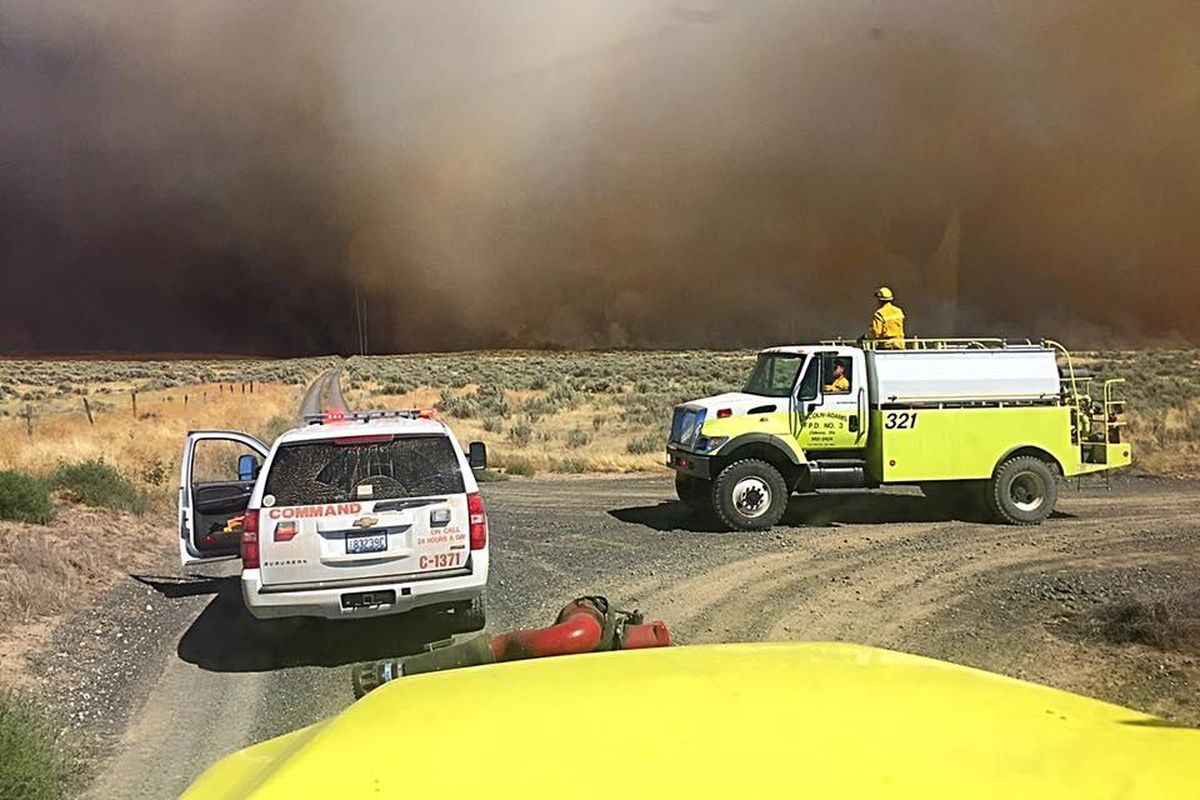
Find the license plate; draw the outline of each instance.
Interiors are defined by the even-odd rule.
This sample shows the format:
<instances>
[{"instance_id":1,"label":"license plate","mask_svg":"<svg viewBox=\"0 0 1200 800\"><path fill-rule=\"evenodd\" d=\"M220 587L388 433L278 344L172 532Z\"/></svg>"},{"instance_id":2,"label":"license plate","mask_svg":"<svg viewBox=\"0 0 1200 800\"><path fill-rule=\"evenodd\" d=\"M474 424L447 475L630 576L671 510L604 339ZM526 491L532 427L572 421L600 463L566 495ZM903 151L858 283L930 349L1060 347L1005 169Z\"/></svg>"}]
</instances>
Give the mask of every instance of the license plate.
<instances>
[{"instance_id":1,"label":"license plate","mask_svg":"<svg viewBox=\"0 0 1200 800\"><path fill-rule=\"evenodd\" d=\"M363 533L346 533L345 538L346 554L357 554L387 551L387 532L365 532Z\"/></svg>"}]
</instances>

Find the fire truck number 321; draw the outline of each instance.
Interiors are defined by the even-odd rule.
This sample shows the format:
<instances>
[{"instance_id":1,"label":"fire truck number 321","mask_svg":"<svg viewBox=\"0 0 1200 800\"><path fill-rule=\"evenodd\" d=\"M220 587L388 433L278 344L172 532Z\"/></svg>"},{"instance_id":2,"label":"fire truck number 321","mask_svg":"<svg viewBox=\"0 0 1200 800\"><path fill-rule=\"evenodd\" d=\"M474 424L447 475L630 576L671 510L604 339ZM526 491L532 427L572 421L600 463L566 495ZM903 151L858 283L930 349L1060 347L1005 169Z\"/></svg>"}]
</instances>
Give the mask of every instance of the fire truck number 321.
<instances>
[{"instance_id":1,"label":"fire truck number 321","mask_svg":"<svg viewBox=\"0 0 1200 800\"><path fill-rule=\"evenodd\" d=\"M885 429L910 429L915 428L917 421L917 412L889 412L885 418Z\"/></svg>"}]
</instances>

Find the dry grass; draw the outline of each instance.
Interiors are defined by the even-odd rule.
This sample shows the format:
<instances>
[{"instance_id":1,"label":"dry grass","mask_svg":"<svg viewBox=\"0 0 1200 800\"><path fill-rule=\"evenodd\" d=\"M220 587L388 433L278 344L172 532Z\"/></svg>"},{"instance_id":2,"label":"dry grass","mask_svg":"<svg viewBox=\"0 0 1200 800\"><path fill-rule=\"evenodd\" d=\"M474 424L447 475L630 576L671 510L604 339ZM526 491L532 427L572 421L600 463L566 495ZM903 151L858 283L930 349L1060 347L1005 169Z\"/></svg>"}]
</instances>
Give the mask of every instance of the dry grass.
<instances>
[{"instance_id":1,"label":"dry grass","mask_svg":"<svg viewBox=\"0 0 1200 800\"><path fill-rule=\"evenodd\" d=\"M751 352L651 352L493 352L350 359L346 371L351 380L347 398L353 407L439 407L461 439L487 441L493 463L500 467L513 466L512 473L634 472L663 469L667 430L674 404L740 386L753 362Z\"/></svg>"},{"instance_id":2,"label":"dry grass","mask_svg":"<svg viewBox=\"0 0 1200 800\"><path fill-rule=\"evenodd\" d=\"M736 388L747 376L752 352L522 352L504 351L348 359L346 366L346 396L354 408L440 406L461 439L487 441L495 465L514 464L513 473L627 472L660 469L672 407L678 402ZM143 488L168 498L177 468L183 433L190 428L210 427L246 430L272 440L293 416L305 383L329 362L326 358L286 361L148 362L0 362L0 467L47 473L58 464L102 457ZM1192 478L1200 475L1200 359L1198 351L1108 351L1078 354L1078 362L1103 376L1129 378L1128 434L1140 467L1156 473ZM28 406L34 410L34 437L27 438L21 412ZM83 395L93 404L96 424L89 427L83 413ZM139 420L133 421L128 391L138 387ZM241 393L243 383L256 380L254 395Z\"/></svg>"},{"instance_id":3,"label":"dry grass","mask_svg":"<svg viewBox=\"0 0 1200 800\"><path fill-rule=\"evenodd\" d=\"M1122 391L1128 400L1126 434L1134 446L1136 464L1149 472L1175 477L1190 478L1200 477L1200 350L1157 350L1153 351L1106 351L1081 353L1076 365L1092 370L1097 376L1127 379Z\"/></svg>"},{"instance_id":4,"label":"dry grass","mask_svg":"<svg viewBox=\"0 0 1200 800\"><path fill-rule=\"evenodd\" d=\"M104 511L63 504L59 506L55 521L46 526L0 522L0 637L18 624L33 622L85 604L88 599L128 573L161 568L172 551L174 526L167 515L137 516L120 512Z\"/></svg>"},{"instance_id":5,"label":"dry grass","mask_svg":"<svg viewBox=\"0 0 1200 800\"><path fill-rule=\"evenodd\" d=\"M1178 592L1151 599L1136 597L1104 605L1074 622L1080 633L1115 644L1140 644L1160 650L1193 654L1200 653L1200 591L1192 590Z\"/></svg>"},{"instance_id":6,"label":"dry grass","mask_svg":"<svg viewBox=\"0 0 1200 800\"><path fill-rule=\"evenodd\" d=\"M28 435L25 419L11 415L0 418L0 469L16 469L43 474L51 472L58 464L103 459L140 487L161 498L173 494L184 436L188 430L203 428L225 428L258 433L277 416L294 416L304 387L278 384L257 385L252 395L219 391L215 383L141 393L138 397L138 419L134 420L128 395L120 396L123 402L93 410L95 425L89 425L78 398L73 407L43 406L33 421L33 436Z\"/></svg>"},{"instance_id":7,"label":"dry grass","mask_svg":"<svg viewBox=\"0 0 1200 800\"><path fill-rule=\"evenodd\" d=\"M666 427L670 418L670 406L665 412L665 422L658 424L623 422L619 413L606 398L596 398L575 407L530 419L528 415L517 413L503 419L499 431L489 431L484 427L488 418L458 418L444 414L461 441L481 440L488 443L490 458L494 466L502 468L512 460L532 465L537 472L594 472L621 473L647 471L662 468L666 444ZM352 407L428 407L436 405L441 390L423 388L417 391L398 395L387 394L366 396L356 391L346 398ZM651 453L633 454L628 452L629 441L661 428L661 446ZM571 446L571 433L577 430L587 431L590 438L586 444ZM528 441L512 433L523 424L531 431ZM515 407L520 407L521 392L506 392ZM599 429L593 429L593 420L596 416L607 420ZM467 394L476 387L453 390L455 394Z\"/></svg>"}]
</instances>

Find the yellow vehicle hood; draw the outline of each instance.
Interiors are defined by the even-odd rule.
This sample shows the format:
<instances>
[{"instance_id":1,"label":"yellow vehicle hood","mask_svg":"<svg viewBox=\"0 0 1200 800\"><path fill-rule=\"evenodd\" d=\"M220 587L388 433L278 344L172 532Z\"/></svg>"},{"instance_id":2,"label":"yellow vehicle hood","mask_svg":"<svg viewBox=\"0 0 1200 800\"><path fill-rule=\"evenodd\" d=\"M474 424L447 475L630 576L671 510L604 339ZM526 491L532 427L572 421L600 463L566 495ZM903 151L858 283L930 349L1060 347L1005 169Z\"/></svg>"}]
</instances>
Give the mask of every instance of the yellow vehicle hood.
<instances>
[{"instance_id":1,"label":"yellow vehicle hood","mask_svg":"<svg viewBox=\"0 0 1200 800\"><path fill-rule=\"evenodd\" d=\"M685 797L936 798L1200 798L1200 731L1081 696L945 662L849 644L788 643L694 646L549 658L409 677L385 685L328 721L229 755L207 771L184 796L190 800L232 799L514 797L581 798Z\"/></svg>"}]
</instances>

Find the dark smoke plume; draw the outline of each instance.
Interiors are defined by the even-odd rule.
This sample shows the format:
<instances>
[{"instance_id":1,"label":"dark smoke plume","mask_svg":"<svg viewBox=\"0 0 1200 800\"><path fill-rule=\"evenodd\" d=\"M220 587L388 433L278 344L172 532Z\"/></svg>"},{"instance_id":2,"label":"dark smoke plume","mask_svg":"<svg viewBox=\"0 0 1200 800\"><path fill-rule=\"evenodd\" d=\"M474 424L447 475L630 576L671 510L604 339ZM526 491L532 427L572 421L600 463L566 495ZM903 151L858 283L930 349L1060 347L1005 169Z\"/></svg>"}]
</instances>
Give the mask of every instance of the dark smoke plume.
<instances>
[{"instance_id":1,"label":"dark smoke plume","mask_svg":"<svg viewBox=\"0 0 1200 800\"><path fill-rule=\"evenodd\" d=\"M916 334L1049 334L1087 344L1200 341L1195 323L1200 281L1200 4L943 0L905 3L557 0L506 3L160 0L156 2L0 0L0 270L0 351L76 351L308 353L357 350L356 291L365 303L369 344L376 351L522 346L732 346L860 333L879 282L896 288Z\"/></svg>"}]
</instances>

